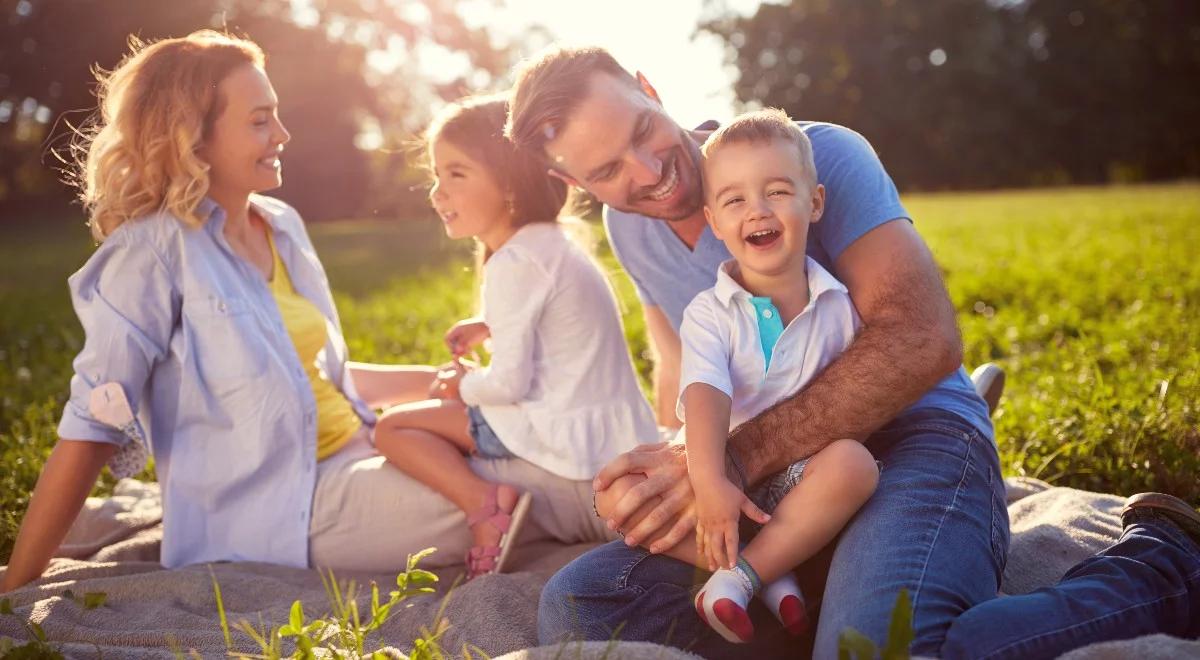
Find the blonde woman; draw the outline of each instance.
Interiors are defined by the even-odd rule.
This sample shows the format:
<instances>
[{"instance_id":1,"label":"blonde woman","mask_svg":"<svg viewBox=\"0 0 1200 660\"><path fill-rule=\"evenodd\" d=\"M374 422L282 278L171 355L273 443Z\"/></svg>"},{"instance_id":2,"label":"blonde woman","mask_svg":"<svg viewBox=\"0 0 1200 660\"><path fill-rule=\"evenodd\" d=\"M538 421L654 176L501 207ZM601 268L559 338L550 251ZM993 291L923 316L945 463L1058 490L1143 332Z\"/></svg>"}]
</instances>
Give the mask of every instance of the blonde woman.
<instances>
[{"instance_id":1,"label":"blonde woman","mask_svg":"<svg viewBox=\"0 0 1200 660\"><path fill-rule=\"evenodd\" d=\"M99 86L100 113L79 152L80 188L99 249L69 281L73 302L86 334L54 449L35 489L0 590L12 590L41 575L106 463L123 472L136 471L150 450L163 488L164 526L161 560L166 567L221 560L248 560L290 565L385 571L403 568L408 553L438 545L432 566L456 563L472 543L461 510L387 463L373 448L374 409L425 398L436 374L431 367L388 367L350 362L325 273L296 211L281 201L257 194L281 185L280 156L290 137L278 116L278 100L264 68L264 53L252 42L205 30L183 38L140 44ZM471 467L492 482L516 483L533 495L533 516L525 537L550 536L571 542L604 538L607 530L594 517L576 514L590 508L590 483L565 480L519 459L474 460Z\"/></svg>"}]
</instances>

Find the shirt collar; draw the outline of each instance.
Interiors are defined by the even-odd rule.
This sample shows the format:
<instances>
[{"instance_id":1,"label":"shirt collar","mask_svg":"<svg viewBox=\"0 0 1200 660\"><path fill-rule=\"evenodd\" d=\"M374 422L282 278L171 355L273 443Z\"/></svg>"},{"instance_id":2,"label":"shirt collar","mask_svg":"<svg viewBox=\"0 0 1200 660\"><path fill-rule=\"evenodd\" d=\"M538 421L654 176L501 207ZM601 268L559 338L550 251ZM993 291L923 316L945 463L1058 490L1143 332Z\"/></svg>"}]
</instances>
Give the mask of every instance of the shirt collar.
<instances>
[{"instance_id":1,"label":"shirt collar","mask_svg":"<svg viewBox=\"0 0 1200 660\"><path fill-rule=\"evenodd\" d=\"M809 292L809 307L822 295L831 291L837 291L848 295L847 288L815 260L811 256L806 256L806 267ZM728 306L734 297L740 295L749 298L753 296L747 291L735 280L730 271L736 267L736 260L728 259L720 264L717 273L717 279L714 288L714 294L723 305Z\"/></svg>"},{"instance_id":2,"label":"shirt collar","mask_svg":"<svg viewBox=\"0 0 1200 660\"><path fill-rule=\"evenodd\" d=\"M225 210L211 198L206 196L199 203L197 207L197 215L203 219L204 227L211 232L219 229L223 226L226 216ZM271 205L264 203L262 199L256 199L257 195L250 195L249 202L251 208L267 221L273 232L286 232L286 224L280 222L282 211L273 209Z\"/></svg>"},{"instance_id":3,"label":"shirt collar","mask_svg":"<svg viewBox=\"0 0 1200 660\"><path fill-rule=\"evenodd\" d=\"M714 292L717 298L723 305L728 306L733 297L739 293L749 296L749 294L734 278L729 271L737 266L736 260L731 258L721 263L717 271L717 278L714 288Z\"/></svg>"}]
</instances>

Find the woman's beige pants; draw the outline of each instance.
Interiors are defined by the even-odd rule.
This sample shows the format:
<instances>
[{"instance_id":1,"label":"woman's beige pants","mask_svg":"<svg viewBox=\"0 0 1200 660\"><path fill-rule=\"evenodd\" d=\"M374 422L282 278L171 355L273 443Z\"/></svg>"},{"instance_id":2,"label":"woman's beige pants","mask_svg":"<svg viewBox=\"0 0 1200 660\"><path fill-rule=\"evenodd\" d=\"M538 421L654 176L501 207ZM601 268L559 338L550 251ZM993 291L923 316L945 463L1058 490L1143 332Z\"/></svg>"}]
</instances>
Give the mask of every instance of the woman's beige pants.
<instances>
[{"instance_id":1,"label":"woman's beige pants","mask_svg":"<svg viewBox=\"0 0 1200 660\"><path fill-rule=\"evenodd\" d=\"M438 551L421 565L428 569L460 564L472 541L464 513L447 499L388 463L369 441L371 430L366 427L336 454L319 463L309 537L309 564L314 567L379 572L403 571L408 556L430 546ZM594 513L591 482L563 479L522 459L469 459L472 469L486 480L513 485L533 493L532 508L518 539L521 545L536 541L555 540L567 544L608 541L616 537Z\"/></svg>"}]
</instances>

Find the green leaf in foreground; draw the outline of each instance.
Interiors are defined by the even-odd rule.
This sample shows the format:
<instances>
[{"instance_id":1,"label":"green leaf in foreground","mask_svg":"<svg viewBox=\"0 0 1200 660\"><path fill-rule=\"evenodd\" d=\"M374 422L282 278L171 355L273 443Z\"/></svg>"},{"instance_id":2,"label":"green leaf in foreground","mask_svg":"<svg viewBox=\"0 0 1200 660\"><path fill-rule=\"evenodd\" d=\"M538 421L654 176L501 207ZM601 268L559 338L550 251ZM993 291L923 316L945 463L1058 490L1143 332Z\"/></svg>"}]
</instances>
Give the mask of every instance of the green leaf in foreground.
<instances>
[{"instance_id":1,"label":"green leaf in foreground","mask_svg":"<svg viewBox=\"0 0 1200 660\"><path fill-rule=\"evenodd\" d=\"M838 660L874 660L878 651L876 645L867 637L853 628L848 628L840 633L838 644Z\"/></svg>"},{"instance_id":2,"label":"green leaf in foreground","mask_svg":"<svg viewBox=\"0 0 1200 660\"><path fill-rule=\"evenodd\" d=\"M838 660L874 660L877 656L885 660L907 660L910 656L910 647L914 637L911 602L906 589L901 589L897 597L892 613L887 639L881 651L872 640L854 628L847 628L840 633L838 645Z\"/></svg>"},{"instance_id":3,"label":"green leaf in foreground","mask_svg":"<svg viewBox=\"0 0 1200 660\"><path fill-rule=\"evenodd\" d=\"M910 655L910 648L915 636L912 622L913 614L910 598L906 589L900 589L892 614L887 641L881 653L883 660L906 660Z\"/></svg>"},{"instance_id":4,"label":"green leaf in foreground","mask_svg":"<svg viewBox=\"0 0 1200 660\"><path fill-rule=\"evenodd\" d=\"M434 548L409 556L406 571L397 576L398 590L392 592L389 601L381 602L378 586L372 583L369 596L371 616L364 621L359 615L359 586L352 580L343 585L336 580L332 573L319 572L330 601L331 612L306 624L303 603L299 600L294 601L289 611L287 624L270 628L262 620L257 628L243 619L235 626L247 635L260 651L248 656L233 648L219 586L213 574L214 592L228 653L233 656L262 658L272 660L285 657L304 658L326 657L331 658L394 658L395 649L384 647L372 651L365 648L368 636L382 626L401 602L413 596L432 592L438 576L416 567L419 560L432 554ZM422 636L414 641L413 658L442 659L446 656L438 641L447 626L441 625L434 633L422 629ZM283 643L286 638L294 639L295 650L289 657L283 654ZM439 611L438 621L444 624Z\"/></svg>"}]
</instances>

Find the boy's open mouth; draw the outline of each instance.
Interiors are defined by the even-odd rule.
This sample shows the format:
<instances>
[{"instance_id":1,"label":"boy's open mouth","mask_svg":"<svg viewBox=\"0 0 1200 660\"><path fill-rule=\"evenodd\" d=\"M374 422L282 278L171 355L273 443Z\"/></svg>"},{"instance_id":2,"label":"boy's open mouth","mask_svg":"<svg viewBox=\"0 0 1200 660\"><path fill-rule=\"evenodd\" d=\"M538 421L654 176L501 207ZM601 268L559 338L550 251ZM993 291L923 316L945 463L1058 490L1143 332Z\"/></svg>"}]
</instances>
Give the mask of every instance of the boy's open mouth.
<instances>
[{"instance_id":1,"label":"boy's open mouth","mask_svg":"<svg viewBox=\"0 0 1200 660\"><path fill-rule=\"evenodd\" d=\"M745 241L756 247L765 247L770 245L776 241L781 237L781 232L773 229L764 229L750 234L745 237Z\"/></svg>"}]
</instances>

